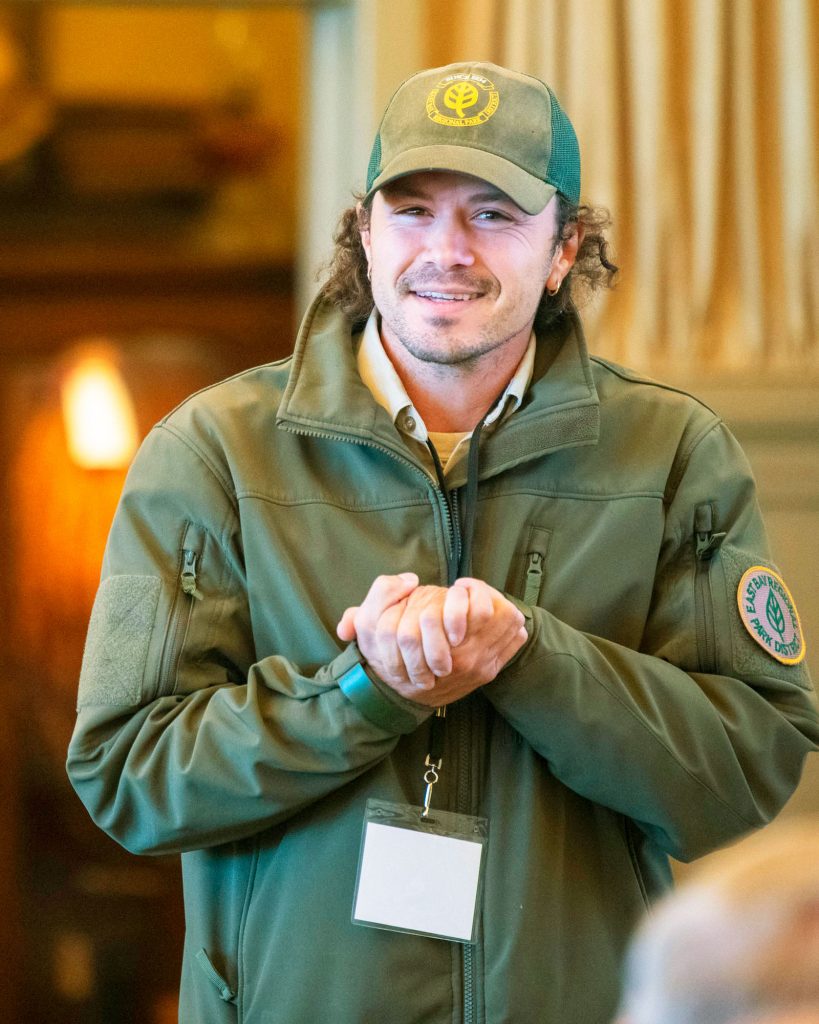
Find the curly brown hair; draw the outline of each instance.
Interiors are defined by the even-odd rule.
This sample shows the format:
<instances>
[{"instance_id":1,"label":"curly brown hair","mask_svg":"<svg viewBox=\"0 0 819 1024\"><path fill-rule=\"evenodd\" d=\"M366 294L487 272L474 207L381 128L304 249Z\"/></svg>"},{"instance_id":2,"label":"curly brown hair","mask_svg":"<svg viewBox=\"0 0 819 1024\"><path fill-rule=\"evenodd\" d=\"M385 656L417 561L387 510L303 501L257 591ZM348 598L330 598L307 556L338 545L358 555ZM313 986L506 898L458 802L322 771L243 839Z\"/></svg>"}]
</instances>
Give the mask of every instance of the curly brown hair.
<instances>
[{"instance_id":1,"label":"curly brown hair","mask_svg":"<svg viewBox=\"0 0 819 1024\"><path fill-rule=\"evenodd\" d=\"M584 232L574 265L564 279L557 295L549 296L545 289L535 317L535 331L542 331L573 305L580 305L602 287L612 288L619 268L610 260L610 247L604 233L612 225L608 209L586 205L575 205L558 193L557 227L555 247L580 229ZM333 256L321 270L327 277L321 289L322 295L352 321L354 330L362 329L373 307L373 299L367 272L367 261L359 232L369 224L369 207L361 204L361 196L356 196L357 205L346 209L341 216L333 238L335 245Z\"/></svg>"}]
</instances>

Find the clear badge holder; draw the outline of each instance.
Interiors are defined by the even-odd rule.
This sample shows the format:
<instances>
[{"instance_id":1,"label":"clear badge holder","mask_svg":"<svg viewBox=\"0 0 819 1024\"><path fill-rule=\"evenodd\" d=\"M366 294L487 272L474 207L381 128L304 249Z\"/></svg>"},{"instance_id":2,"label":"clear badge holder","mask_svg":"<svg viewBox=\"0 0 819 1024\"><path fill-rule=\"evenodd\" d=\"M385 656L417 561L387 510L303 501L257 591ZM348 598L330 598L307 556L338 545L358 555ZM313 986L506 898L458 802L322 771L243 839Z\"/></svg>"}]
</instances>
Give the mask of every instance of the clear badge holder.
<instances>
[{"instance_id":1,"label":"clear badge holder","mask_svg":"<svg viewBox=\"0 0 819 1024\"><path fill-rule=\"evenodd\" d=\"M483 881L489 822L484 818L430 809L428 800L424 808L369 798L366 807L352 917L356 924L470 944L476 941L479 899Z\"/></svg>"}]
</instances>

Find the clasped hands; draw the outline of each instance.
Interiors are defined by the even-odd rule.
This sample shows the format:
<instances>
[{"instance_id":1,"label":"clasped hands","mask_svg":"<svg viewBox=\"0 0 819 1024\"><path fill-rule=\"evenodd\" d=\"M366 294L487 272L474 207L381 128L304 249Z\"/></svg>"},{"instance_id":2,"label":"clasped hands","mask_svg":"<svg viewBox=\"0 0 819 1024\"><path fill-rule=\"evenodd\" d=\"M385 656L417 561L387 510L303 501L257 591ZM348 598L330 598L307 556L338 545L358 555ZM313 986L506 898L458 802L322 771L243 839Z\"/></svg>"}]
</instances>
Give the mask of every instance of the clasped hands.
<instances>
[{"instance_id":1,"label":"clasped hands","mask_svg":"<svg viewBox=\"0 0 819 1024\"><path fill-rule=\"evenodd\" d=\"M452 703L494 679L527 640L524 615L513 603L483 581L471 578L458 579L451 587L421 586L415 573L377 577L361 605L346 608L337 627L337 635L346 642L356 640L363 657L378 677L402 696L430 707Z\"/></svg>"}]
</instances>

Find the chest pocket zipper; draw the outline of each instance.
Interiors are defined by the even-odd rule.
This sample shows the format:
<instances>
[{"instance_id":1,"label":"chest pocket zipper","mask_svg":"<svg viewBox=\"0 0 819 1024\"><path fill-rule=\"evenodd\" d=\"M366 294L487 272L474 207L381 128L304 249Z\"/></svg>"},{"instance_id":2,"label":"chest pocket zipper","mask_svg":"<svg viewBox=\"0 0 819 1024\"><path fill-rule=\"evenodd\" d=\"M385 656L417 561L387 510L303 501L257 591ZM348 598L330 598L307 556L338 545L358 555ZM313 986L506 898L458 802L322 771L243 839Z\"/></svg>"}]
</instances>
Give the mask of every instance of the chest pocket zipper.
<instances>
[{"instance_id":1,"label":"chest pocket zipper","mask_svg":"<svg viewBox=\"0 0 819 1024\"><path fill-rule=\"evenodd\" d=\"M536 551L528 552L527 558L526 579L524 595L524 603L531 605L536 604L542 587L543 567L544 559L542 554Z\"/></svg>"},{"instance_id":2,"label":"chest pocket zipper","mask_svg":"<svg viewBox=\"0 0 819 1024\"><path fill-rule=\"evenodd\" d=\"M712 672L718 670L713 595L711 578L712 558L726 536L724 532L715 532L713 508L709 503L696 507L694 523L694 537L696 562L695 579L695 615L698 658L700 670Z\"/></svg>"},{"instance_id":3,"label":"chest pocket zipper","mask_svg":"<svg viewBox=\"0 0 819 1024\"><path fill-rule=\"evenodd\" d=\"M169 694L177 690L179 663L191 622L194 606L205 598L199 587L201 562L205 538L204 531L190 524L185 532L183 542L177 588L174 594L169 615L161 662L159 681L160 693Z\"/></svg>"},{"instance_id":4,"label":"chest pocket zipper","mask_svg":"<svg viewBox=\"0 0 819 1024\"><path fill-rule=\"evenodd\" d=\"M525 550L526 563L523 598L524 603L528 605L536 605L541 597L545 567L551 535L550 531L541 527L531 526Z\"/></svg>"},{"instance_id":5,"label":"chest pocket zipper","mask_svg":"<svg viewBox=\"0 0 819 1024\"><path fill-rule=\"evenodd\" d=\"M203 595L199 590L197 584L197 570L199 558L199 554L194 550L190 549L184 549L182 569L180 576L181 587L184 593L197 600L203 600Z\"/></svg>"}]
</instances>

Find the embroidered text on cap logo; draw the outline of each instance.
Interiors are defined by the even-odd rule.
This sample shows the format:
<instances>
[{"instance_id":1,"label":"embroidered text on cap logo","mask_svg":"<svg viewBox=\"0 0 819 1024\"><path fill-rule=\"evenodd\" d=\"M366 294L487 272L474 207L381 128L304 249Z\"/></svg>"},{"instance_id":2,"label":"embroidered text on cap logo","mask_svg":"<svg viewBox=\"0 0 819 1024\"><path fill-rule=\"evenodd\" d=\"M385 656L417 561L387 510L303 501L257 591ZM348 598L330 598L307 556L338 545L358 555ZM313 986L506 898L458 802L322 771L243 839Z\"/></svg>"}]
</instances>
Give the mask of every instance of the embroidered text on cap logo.
<instances>
[{"instance_id":1,"label":"embroidered text on cap logo","mask_svg":"<svg viewBox=\"0 0 819 1024\"><path fill-rule=\"evenodd\" d=\"M499 103L499 94L491 81L477 74L457 73L446 77L429 93L426 103L427 116L436 123L452 127L464 127L478 125L487 121L497 110Z\"/></svg>"},{"instance_id":2,"label":"embroidered text on cap logo","mask_svg":"<svg viewBox=\"0 0 819 1024\"><path fill-rule=\"evenodd\" d=\"M741 619L752 638L774 658L784 664L792 665L802 661L806 650L798 613L792 597L784 581L778 574L763 566L754 566L744 573L738 586L737 599Z\"/></svg>"}]
</instances>

